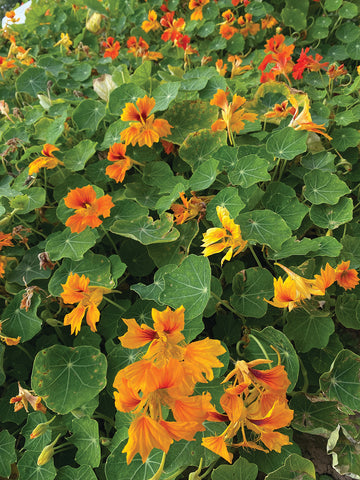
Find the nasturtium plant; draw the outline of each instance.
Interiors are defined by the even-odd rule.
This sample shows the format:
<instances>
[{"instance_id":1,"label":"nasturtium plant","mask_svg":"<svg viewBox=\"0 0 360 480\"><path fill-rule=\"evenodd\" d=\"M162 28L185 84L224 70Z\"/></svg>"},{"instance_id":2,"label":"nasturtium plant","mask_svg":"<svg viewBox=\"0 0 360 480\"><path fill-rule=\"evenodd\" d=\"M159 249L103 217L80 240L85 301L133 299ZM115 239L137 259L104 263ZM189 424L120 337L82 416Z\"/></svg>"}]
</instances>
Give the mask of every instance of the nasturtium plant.
<instances>
[{"instance_id":1,"label":"nasturtium plant","mask_svg":"<svg viewBox=\"0 0 360 480\"><path fill-rule=\"evenodd\" d=\"M9 0L0 35L0 421L0 478L27 480L226 480L360 478L359 445L360 380L359 375L360 288L359 167L360 0L146 0L36 0L22 13Z\"/></svg>"}]
</instances>

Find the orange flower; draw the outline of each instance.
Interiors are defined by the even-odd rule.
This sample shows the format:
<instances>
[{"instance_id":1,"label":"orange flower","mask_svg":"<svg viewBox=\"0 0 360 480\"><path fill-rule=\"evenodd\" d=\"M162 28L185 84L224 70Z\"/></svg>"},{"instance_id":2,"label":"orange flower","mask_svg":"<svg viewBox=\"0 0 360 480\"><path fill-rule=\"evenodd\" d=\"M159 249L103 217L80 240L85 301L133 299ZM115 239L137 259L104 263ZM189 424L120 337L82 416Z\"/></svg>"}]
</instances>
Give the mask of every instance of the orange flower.
<instances>
[{"instance_id":1,"label":"orange flower","mask_svg":"<svg viewBox=\"0 0 360 480\"><path fill-rule=\"evenodd\" d=\"M222 109L222 119L219 119L211 125L211 129L215 131L227 129L231 143L233 144L232 132L239 133L245 126L244 120L253 122L257 119L257 114L251 113L246 113L244 108L239 108L246 103L246 98L236 95L234 95L231 103L228 102L227 97L230 93L219 88L210 103L212 105L216 105Z\"/></svg>"},{"instance_id":2,"label":"orange flower","mask_svg":"<svg viewBox=\"0 0 360 480\"><path fill-rule=\"evenodd\" d=\"M332 140L332 137L325 133L325 129L324 124L320 125L313 122L309 111L310 109L310 103L309 99L307 95L305 95L303 109L299 115L299 106L297 101L295 97L291 96L289 99L290 102L295 109L295 112L289 126L297 130L305 130L314 132L322 135L329 140Z\"/></svg>"},{"instance_id":3,"label":"orange flower","mask_svg":"<svg viewBox=\"0 0 360 480\"><path fill-rule=\"evenodd\" d=\"M271 28L277 24L278 24L277 20L272 16L268 14L264 17L266 18L261 19L261 28L262 30Z\"/></svg>"},{"instance_id":4,"label":"orange flower","mask_svg":"<svg viewBox=\"0 0 360 480\"><path fill-rule=\"evenodd\" d=\"M331 64L326 72L329 77L329 82L334 79L340 76L346 75L348 73L346 69L343 64L337 67L335 64ZM359 67L356 68L359 69Z\"/></svg>"},{"instance_id":5,"label":"orange flower","mask_svg":"<svg viewBox=\"0 0 360 480\"><path fill-rule=\"evenodd\" d=\"M53 169L59 165L64 165L64 163L56 158L53 154L54 151L59 151L59 149L53 145L49 144L45 144L41 152L42 156L37 158L29 164L29 175L32 175L40 170L40 168Z\"/></svg>"},{"instance_id":6,"label":"orange flower","mask_svg":"<svg viewBox=\"0 0 360 480\"><path fill-rule=\"evenodd\" d=\"M217 71L221 76L225 76L225 75L227 72L227 64L224 64L222 59L218 59L215 64L215 65Z\"/></svg>"},{"instance_id":7,"label":"orange flower","mask_svg":"<svg viewBox=\"0 0 360 480\"><path fill-rule=\"evenodd\" d=\"M108 37L107 40L102 43L103 47L105 47L104 58L109 57L113 60L117 58L119 54L120 47L120 43L118 41L114 42L114 38L112 37Z\"/></svg>"},{"instance_id":8,"label":"orange flower","mask_svg":"<svg viewBox=\"0 0 360 480\"><path fill-rule=\"evenodd\" d=\"M3 79L4 77L4 73L5 71L15 67L16 66L14 62L14 60L7 60L7 58L5 57L0 56L0 72Z\"/></svg>"},{"instance_id":9,"label":"orange flower","mask_svg":"<svg viewBox=\"0 0 360 480\"><path fill-rule=\"evenodd\" d=\"M202 10L204 6L210 2L210 0L190 0L189 5L189 9L194 11L191 15L190 19L193 20L201 20L203 19L203 15Z\"/></svg>"},{"instance_id":10,"label":"orange flower","mask_svg":"<svg viewBox=\"0 0 360 480\"><path fill-rule=\"evenodd\" d=\"M284 75L289 84L291 84L288 74L292 71L294 64L291 59L291 56L295 47L293 44L288 46L285 43L285 37L281 34L276 34L275 36L266 41L265 52L267 54L261 63L258 68L262 71L262 75L260 81L262 83L275 80L278 75ZM266 67L273 64L269 72L265 72Z\"/></svg>"},{"instance_id":11,"label":"orange flower","mask_svg":"<svg viewBox=\"0 0 360 480\"><path fill-rule=\"evenodd\" d=\"M184 357L185 369L187 370L187 374L192 376L194 383L199 382L206 383L206 380L210 381L214 379L213 368L219 368L223 365L221 361L216 358L224 353L224 349L220 343L220 342L215 343L214 340L207 338L188 344L186 347Z\"/></svg>"},{"instance_id":12,"label":"orange flower","mask_svg":"<svg viewBox=\"0 0 360 480\"><path fill-rule=\"evenodd\" d=\"M30 404L35 411L40 411L44 413L46 412L46 408L41 402L41 397L32 394L32 392L28 390L21 387L20 382L18 382L19 391L18 395L10 399L10 404L14 404L14 411L16 412L24 408L27 413L28 411L28 404Z\"/></svg>"},{"instance_id":13,"label":"orange flower","mask_svg":"<svg viewBox=\"0 0 360 480\"><path fill-rule=\"evenodd\" d=\"M132 53L136 57L141 57L145 60L153 60L157 61L163 58L163 56L161 53L149 51L149 46L145 40L140 36L138 41L135 36L131 36L127 41L128 53Z\"/></svg>"},{"instance_id":14,"label":"orange flower","mask_svg":"<svg viewBox=\"0 0 360 480\"><path fill-rule=\"evenodd\" d=\"M243 66L241 66L243 60L237 55L232 55L228 57L228 61L232 63L232 67L231 76L230 78L233 78L235 76L240 75L247 71L251 70L253 68L249 65Z\"/></svg>"},{"instance_id":15,"label":"orange flower","mask_svg":"<svg viewBox=\"0 0 360 480\"><path fill-rule=\"evenodd\" d=\"M95 191L91 185L80 188L76 188L70 191L64 200L66 206L69 208L75 209L75 214L68 218L65 224L66 226L70 227L72 233L80 233L88 226L91 228L95 228L102 224L102 220L99 219L100 214L105 218L109 217L111 208L114 207L111 196L107 195L97 198Z\"/></svg>"},{"instance_id":16,"label":"orange flower","mask_svg":"<svg viewBox=\"0 0 360 480\"><path fill-rule=\"evenodd\" d=\"M252 35L256 35L256 34L260 29L260 24L254 23L252 21L252 14L247 13L243 16L242 16L238 19L238 23L240 26L240 33L246 38L249 34Z\"/></svg>"},{"instance_id":17,"label":"orange flower","mask_svg":"<svg viewBox=\"0 0 360 480\"><path fill-rule=\"evenodd\" d=\"M5 234L7 233L0 232L0 250L5 246L13 246L12 239L13 238L11 233Z\"/></svg>"},{"instance_id":18,"label":"orange flower","mask_svg":"<svg viewBox=\"0 0 360 480\"><path fill-rule=\"evenodd\" d=\"M172 153L175 153L176 149L174 144L165 140L161 139L161 143L164 149L164 152L168 155Z\"/></svg>"},{"instance_id":19,"label":"orange flower","mask_svg":"<svg viewBox=\"0 0 360 480\"><path fill-rule=\"evenodd\" d=\"M264 115L266 117L264 118L275 119L280 119L285 118L289 115L294 115L295 113L295 108L292 106L288 107L288 100L284 100L281 104L275 104L272 110L268 112Z\"/></svg>"},{"instance_id":20,"label":"orange flower","mask_svg":"<svg viewBox=\"0 0 360 480\"><path fill-rule=\"evenodd\" d=\"M227 40L231 39L235 33L236 34L239 30L237 28L232 26L227 23L221 24L219 32L221 36Z\"/></svg>"},{"instance_id":21,"label":"orange flower","mask_svg":"<svg viewBox=\"0 0 360 480\"><path fill-rule=\"evenodd\" d=\"M155 11L154 10L150 10L148 14L148 20L143 21L141 28L147 33L151 30L157 30L160 28L160 24L157 20L157 15Z\"/></svg>"},{"instance_id":22,"label":"orange flower","mask_svg":"<svg viewBox=\"0 0 360 480\"><path fill-rule=\"evenodd\" d=\"M217 436L207 437L203 438L202 441L201 445L207 448L212 451L226 460L230 463L232 463L233 455L233 454L228 451L228 445L226 443L223 435L219 436Z\"/></svg>"},{"instance_id":23,"label":"orange flower","mask_svg":"<svg viewBox=\"0 0 360 480\"><path fill-rule=\"evenodd\" d=\"M185 223L188 220L195 218L199 214L204 215L206 211L206 204L210 201L212 197L196 197L195 192L191 192L192 196L188 201L185 196L183 191L179 193L180 197L184 205L173 203L170 208L174 212L175 222L178 225Z\"/></svg>"},{"instance_id":24,"label":"orange flower","mask_svg":"<svg viewBox=\"0 0 360 480\"><path fill-rule=\"evenodd\" d=\"M290 312L294 308L298 306L301 302L303 298L300 293L296 288L296 283L288 276L284 282L280 276L278 279L273 279L274 285L274 294L273 301L263 299L268 303L278 308L288 308Z\"/></svg>"},{"instance_id":25,"label":"orange flower","mask_svg":"<svg viewBox=\"0 0 360 480\"><path fill-rule=\"evenodd\" d=\"M118 183L123 182L126 172L132 167L133 163L138 163L133 160L129 157L125 155L127 146L121 143L114 143L109 150L108 156L108 160L114 163L106 168L106 173L109 177L113 179Z\"/></svg>"},{"instance_id":26,"label":"orange flower","mask_svg":"<svg viewBox=\"0 0 360 480\"><path fill-rule=\"evenodd\" d=\"M159 142L160 138L168 136L172 127L165 119L155 119L154 113L149 116L150 112L155 106L155 98L149 98L146 94L146 96L137 100L136 105L132 103L126 103L126 105L121 116L121 120L126 121L130 121L130 126L121 132L121 139L127 145L131 143L134 147L137 143L140 147L146 144L149 148L155 143Z\"/></svg>"},{"instance_id":27,"label":"orange flower","mask_svg":"<svg viewBox=\"0 0 360 480\"><path fill-rule=\"evenodd\" d=\"M327 262L325 269L321 269L320 275L315 275L315 284L317 288L325 293L326 288L327 288L333 284L336 280L336 272Z\"/></svg>"},{"instance_id":28,"label":"orange flower","mask_svg":"<svg viewBox=\"0 0 360 480\"><path fill-rule=\"evenodd\" d=\"M181 18L174 20L174 16L175 12L174 11L170 12L166 12L164 16L161 18L160 23L166 29L161 36L161 39L166 42L170 40L174 42L181 36L181 32L185 27L185 19Z\"/></svg>"},{"instance_id":29,"label":"orange flower","mask_svg":"<svg viewBox=\"0 0 360 480\"><path fill-rule=\"evenodd\" d=\"M229 260L244 250L247 244L247 241L242 239L240 226L234 223L234 221L230 218L228 210L224 207L217 206L216 209L219 219L223 226L223 228L210 228L203 236L203 242L202 246L206 248L203 253L204 256L209 256L221 252L226 249L228 249L226 254L221 261L221 266L225 260Z\"/></svg>"},{"instance_id":30,"label":"orange flower","mask_svg":"<svg viewBox=\"0 0 360 480\"><path fill-rule=\"evenodd\" d=\"M337 266L335 270L335 278L338 284L346 290L355 288L355 286L359 283L358 272L354 269L349 269L350 261L345 262L343 260L342 263Z\"/></svg>"},{"instance_id":31,"label":"orange flower","mask_svg":"<svg viewBox=\"0 0 360 480\"><path fill-rule=\"evenodd\" d=\"M96 332L96 324L100 318L100 313L97 307L101 303L104 293L110 293L109 288L89 286L90 279L82 275L81 277L77 274L70 273L65 284L61 284L63 291L60 296L66 304L70 304L79 303L69 314L67 314L64 319L64 325L71 325L71 334L75 333L76 336L81 328L81 322L86 312L86 321L92 331Z\"/></svg>"}]
</instances>

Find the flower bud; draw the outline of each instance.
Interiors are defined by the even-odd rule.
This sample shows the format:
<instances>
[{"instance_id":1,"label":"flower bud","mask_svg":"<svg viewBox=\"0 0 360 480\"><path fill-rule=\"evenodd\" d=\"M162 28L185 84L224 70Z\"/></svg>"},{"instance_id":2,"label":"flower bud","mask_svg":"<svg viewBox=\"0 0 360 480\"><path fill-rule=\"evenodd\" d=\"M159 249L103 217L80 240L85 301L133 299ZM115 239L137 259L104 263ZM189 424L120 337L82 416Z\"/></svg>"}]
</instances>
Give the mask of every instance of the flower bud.
<instances>
[{"instance_id":1,"label":"flower bud","mask_svg":"<svg viewBox=\"0 0 360 480\"><path fill-rule=\"evenodd\" d=\"M105 74L93 80L93 87L95 91L101 99L105 100L107 102L109 99L110 94L116 87L116 85L113 80L111 75L107 74Z\"/></svg>"},{"instance_id":2,"label":"flower bud","mask_svg":"<svg viewBox=\"0 0 360 480\"><path fill-rule=\"evenodd\" d=\"M101 21L102 17L101 14L94 12L91 16L86 22L86 29L95 34L99 33L101 29Z\"/></svg>"},{"instance_id":3,"label":"flower bud","mask_svg":"<svg viewBox=\"0 0 360 480\"><path fill-rule=\"evenodd\" d=\"M42 435L47 431L49 427L47 423L39 423L34 429L30 435L30 439L34 439L37 438Z\"/></svg>"},{"instance_id":4,"label":"flower bud","mask_svg":"<svg viewBox=\"0 0 360 480\"><path fill-rule=\"evenodd\" d=\"M39 456L37 461L37 465L42 466L49 462L55 453L54 450L53 444L51 444L44 447Z\"/></svg>"}]
</instances>

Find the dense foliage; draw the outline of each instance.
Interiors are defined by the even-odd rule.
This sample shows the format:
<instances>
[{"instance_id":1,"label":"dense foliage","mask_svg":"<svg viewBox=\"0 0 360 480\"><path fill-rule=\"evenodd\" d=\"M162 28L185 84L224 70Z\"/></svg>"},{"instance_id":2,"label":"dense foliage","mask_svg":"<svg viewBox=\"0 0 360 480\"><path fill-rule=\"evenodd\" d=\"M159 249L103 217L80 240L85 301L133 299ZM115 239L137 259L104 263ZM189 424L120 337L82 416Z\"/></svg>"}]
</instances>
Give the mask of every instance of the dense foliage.
<instances>
[{"instance_id":1,"label":"dense foliage","mask_svg":"<svg viewBox=\"0 0 360 480\"><path fill-rule=\"evenodd\" d=\"M339 478L338 473L360 479L360 347L360 290L357 270L360 266L359 187L360 49L359 0L169 0L37 1L28 10L25 25L17 25L16 14L7 13L8 25L2 30L0 58L0 249L0 341L0 478L43 480L109 480L232 479Z\"/></svg>"}]
</instances>

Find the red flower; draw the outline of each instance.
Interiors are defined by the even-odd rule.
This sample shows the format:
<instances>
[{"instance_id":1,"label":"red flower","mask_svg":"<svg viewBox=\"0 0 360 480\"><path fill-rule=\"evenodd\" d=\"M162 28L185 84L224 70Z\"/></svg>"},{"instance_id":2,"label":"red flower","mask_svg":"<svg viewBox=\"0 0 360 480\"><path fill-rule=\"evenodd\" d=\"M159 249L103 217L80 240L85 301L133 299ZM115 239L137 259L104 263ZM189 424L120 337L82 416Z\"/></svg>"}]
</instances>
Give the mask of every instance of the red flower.
<instances>
[{"instance_id":1,"label":"red flower","mask_svg":"<svg viewBox=\"0 0 360 480\"><path fill-rule=\"evenodd\" d=\"M105 47L104 58L109 57L113 60L119 55L120 45L119 41L114 42L114 38L112 37L108 37L107 40L102 43L103 47Z\"/></svg>"}]
</instances>

